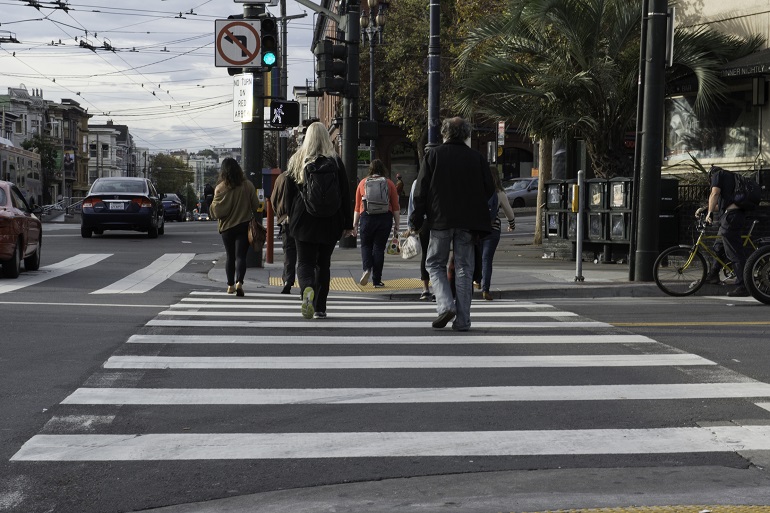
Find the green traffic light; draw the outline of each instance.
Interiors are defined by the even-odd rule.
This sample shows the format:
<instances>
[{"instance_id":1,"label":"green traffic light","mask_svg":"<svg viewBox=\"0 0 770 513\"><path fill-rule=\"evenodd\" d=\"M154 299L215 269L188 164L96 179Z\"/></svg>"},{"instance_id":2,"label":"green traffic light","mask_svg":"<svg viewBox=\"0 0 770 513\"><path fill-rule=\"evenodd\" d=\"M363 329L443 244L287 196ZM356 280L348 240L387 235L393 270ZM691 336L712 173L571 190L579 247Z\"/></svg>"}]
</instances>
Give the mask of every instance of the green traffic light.
<instances>
[{"instance_id":1,"label":"green traffic light","mask_svg":"<svg viewBox=\"0 0 770 513\"><path fill-rule=\"evenodd\" d=\"M262 57L263 64L269 66L273 66L276 62L276 57L275 53L270 52L266 52Z\"/></svg>"}]
</instances>

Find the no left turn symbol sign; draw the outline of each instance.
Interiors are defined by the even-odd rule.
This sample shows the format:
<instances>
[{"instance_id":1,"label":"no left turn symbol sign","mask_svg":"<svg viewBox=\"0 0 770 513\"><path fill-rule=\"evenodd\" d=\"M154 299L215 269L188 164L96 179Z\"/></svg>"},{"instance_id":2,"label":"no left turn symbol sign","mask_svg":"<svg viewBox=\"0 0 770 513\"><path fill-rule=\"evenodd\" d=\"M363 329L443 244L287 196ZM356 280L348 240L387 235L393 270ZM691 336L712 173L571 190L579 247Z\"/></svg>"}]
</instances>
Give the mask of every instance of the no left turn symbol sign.
<instances>
[{"instance_id":1,"label":"no left turn symbol sign","mask_svg":"<svg viewBox=\"0 0 770 513\"><path fill-rule=\"evenodd\" d=\"M215 20L215 45L216 49L215 66L219 67L240 66L248 66L259 61L260 40L259 33L259 20Z\"/></svg>"}]
</instances>

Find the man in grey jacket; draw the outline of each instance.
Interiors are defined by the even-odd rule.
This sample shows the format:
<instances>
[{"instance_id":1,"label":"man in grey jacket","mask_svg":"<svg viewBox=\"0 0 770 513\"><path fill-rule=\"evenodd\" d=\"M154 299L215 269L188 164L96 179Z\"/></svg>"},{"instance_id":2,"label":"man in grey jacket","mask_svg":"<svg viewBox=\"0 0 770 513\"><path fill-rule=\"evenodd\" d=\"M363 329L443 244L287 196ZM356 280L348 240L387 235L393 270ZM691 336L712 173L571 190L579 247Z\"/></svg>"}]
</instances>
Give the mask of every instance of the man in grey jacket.
<instances>
[{"instance_id":1,"label":"man in grey jacket","mask_svg":"<svg viewBox=\"0 0 770 513\"><path fill-rule=\"evenodd\" d=\"M472 126L468 121L458 117L443 120L441 128L443 144L427 151L422 161L414 192L414 210L410 218L411 225L418 229L423 225L425 215L430 227L430 236L426 264L434 288L438 316L432 323L433 328L442 328L455 318L452 328L458 331L468 331L471 325L470 310L472 295L472 278L474 267L474 241L490 232L491 225L487 201L495 193L485 156L469 147ZM447 273L450 249L453 251L456 293L453 299Z\"/></svg>"}]
</instances>

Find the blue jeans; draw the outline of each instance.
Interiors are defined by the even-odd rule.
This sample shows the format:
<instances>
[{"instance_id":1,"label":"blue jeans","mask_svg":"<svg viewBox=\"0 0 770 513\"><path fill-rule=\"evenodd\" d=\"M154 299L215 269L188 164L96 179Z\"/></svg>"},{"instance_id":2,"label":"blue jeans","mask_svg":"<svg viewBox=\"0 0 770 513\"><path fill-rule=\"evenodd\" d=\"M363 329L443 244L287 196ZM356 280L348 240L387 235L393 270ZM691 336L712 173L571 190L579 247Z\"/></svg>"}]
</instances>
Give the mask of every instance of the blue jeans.
<instances>
[{"instance_id":1,"label":"blue jeans","mask_svg":"<svg viewBox=\"0 0 770 513\"><path fill-rule=\"evenodd\" d=\"M491 284L492 267L494 255L495 253L501 237L501 232L497 230L493 230L489 235L482 239L482 272L481 289L485 292L489 292Z\"/></svg>"},{"instance_id":2,"label":"blue jeans","mask_svg":"<svg viewBox=\"0 0 770 513\"><path fill-rule=\"evenodd\" d=\"M453 311L457 314L452 328L462 329L471 328L470 311L472 296L472 278L474 267L474 246L473 237L469 230L455 229L446 230L431 230L426 261L426 267L429 273L436 299L437 314L441 315L447 311ZM447 267L449 256L450 246L453 250L456 294L453 298L447 274Z\"/></svg>"},{"instance_id":3,"label":"blue jeans","mask_svg":"<svg viewBox=\"0 0 770 513\"><path fill-rule=\"evenodd\" d=\"M360 221L360 239L363 270L372 269L372 281L376 283L381 281L384 264L384 256L391 232L393 221L393 216L390 212L381 214L370 215L364 212L361 216Z\"/></svg>"}]
</instances>

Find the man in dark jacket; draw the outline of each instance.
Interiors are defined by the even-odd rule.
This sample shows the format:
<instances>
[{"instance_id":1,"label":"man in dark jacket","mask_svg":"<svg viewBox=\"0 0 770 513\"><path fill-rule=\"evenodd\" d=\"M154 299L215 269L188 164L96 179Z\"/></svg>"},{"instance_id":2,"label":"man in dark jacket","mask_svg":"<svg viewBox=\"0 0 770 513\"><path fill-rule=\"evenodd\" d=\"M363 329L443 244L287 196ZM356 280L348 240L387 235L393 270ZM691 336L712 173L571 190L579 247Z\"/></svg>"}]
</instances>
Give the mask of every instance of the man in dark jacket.
<instances>
[{"instance_id":1,"label":"man in dark jacket","mask_svg":"<svg viewBox=\"0 0 770 513\"><path fill-rule=\"evenodd\" d=\"M434 288L438 316L432 323L433 328L444 328L454 317L453 330L466 331L471 327L470 310L472 295L472 278L474 267L474 240L491 232L491 225L487 204L494 191L488 164L482 154L470 148L471 124L460 117L443 120L441 128L443 144L427 151L421 164L414 191L414 210L410 218L411 225L417 229L421 228L425 215L431 229L426 264ZM453 299L447 274L450 247L453 251L456 286L456 295Z\"/></svg>"},{"instance_id":2,"label":"man in dark jacket","mask_svg":"<svg viewBox=\"0 0 770 513\"><path fill-rule=\"evenodd\" d=\"M720 224L718 234L721 238L727 258L732 262L736 277L735 282L735 288L726 294L732 297L742 297L749 296L749 291L744 287L743 272L746 260L741 235L745 219L745 213L733 202L736 183L734 173L712 165L710 173L711 190L708 203L708 212L705 220L706 224L711 224L714 212L720 213Z\"/></svg>"},{"instance_id":3,"label":"man in dark jacket","mask_svg":"<svg viewBox=\"0 0 770 513\"><path fill-rule=\"evenodd\" d=\"M287 173L283 172L276 177L270 200L274 210L282 239L282 245L284 256L284 264L282 276L283 282L282 294L290 294L291 288L294 284L297 255L296 243L290 231L288 217L289 205L285 202L286 190L286 183Z\"/></svg>"}]
</instances>

